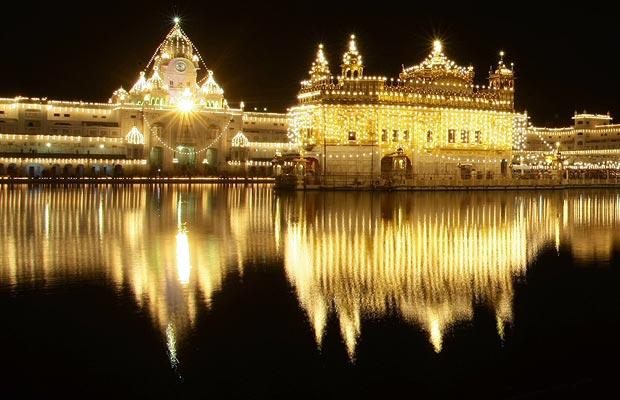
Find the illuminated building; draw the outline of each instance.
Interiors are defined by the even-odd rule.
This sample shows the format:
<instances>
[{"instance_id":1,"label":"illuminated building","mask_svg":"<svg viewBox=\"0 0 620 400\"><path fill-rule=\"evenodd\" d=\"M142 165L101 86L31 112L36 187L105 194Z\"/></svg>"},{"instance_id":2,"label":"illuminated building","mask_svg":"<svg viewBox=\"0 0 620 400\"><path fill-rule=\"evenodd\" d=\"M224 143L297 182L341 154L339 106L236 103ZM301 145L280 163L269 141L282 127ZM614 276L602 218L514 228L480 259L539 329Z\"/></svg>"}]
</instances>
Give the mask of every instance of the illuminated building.
<instances>
[{"instance_id":1,"label":"illuminated building","mask_svg":"<svg viewBox=\"0 0 620 400\"><path fill-rule=\"evenodd\" d=\"M418 65L404 68L397 79L368 75L354 35L352 35L342 61L340 75L333 77L322 44L310 70L309 79L302 82L298 98L299 104L290 110L290 135L303 149L305 175L315 175L319 183L322 178L338 176L344 177L342 183L359 182L366 184L379 179L405 183L414 176L478 177L484 179L510 175L509 167L512 157L514 131L524 116L514 111L514 72L512 67L505 64L501 52L498 66L490 73L488 86L475 85L473 67L460 67L447 58L440 41L435 41L430 55Z\"/></svg>"},{"instance_id":2,"label":"illuminated building","mask_svg":"<svg viewBox=\"0 0 620 400\"><path fill-rule=\"evenodd\" d=\"M608 114L590 114L585 113L575 113L573 126L558 128L546 128L530 126L527 130L523 154L530 155L532 159L536 153L547 153L551 150L557 150L565 161L569 168L577 169L620 169L618 158L620 154L620 124L612 124L612 117Z\"/></svg>"},{"instance_id":3,"label":"illuminated building","mask_svg":"<svg viewBox=\"0 0 620 400\"><path fill-rule=\"evenodd\" d=\"M0 175L35 176L175 175L203 174L271 175L270 162L276 154L289 148L287 133L288 122L285 114L244 111L242 102L237 109L230 106L224 96L224 91L192 42L181 28L179 20L175 19L174 25L128 91L122 87L114 91L108 103L71 102L21 97L0 100ZM232 153L233 139L238 133L250 138L249 153Z\"/></svg>"}]
</instances>

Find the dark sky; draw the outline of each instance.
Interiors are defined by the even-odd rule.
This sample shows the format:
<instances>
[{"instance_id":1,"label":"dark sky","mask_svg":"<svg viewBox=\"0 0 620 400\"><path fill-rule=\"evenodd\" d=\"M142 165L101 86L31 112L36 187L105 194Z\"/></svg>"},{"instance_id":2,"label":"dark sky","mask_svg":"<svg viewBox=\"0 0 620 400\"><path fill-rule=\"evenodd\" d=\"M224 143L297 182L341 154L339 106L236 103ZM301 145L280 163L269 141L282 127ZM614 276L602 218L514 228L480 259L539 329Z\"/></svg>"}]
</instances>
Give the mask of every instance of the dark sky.
<instances>
[{"instance_id":1,"label":"dark sky","mask_svg":"<svg viewBox=\"0 0 620 400\"><path fill-rule=\"evenodd\" d=\"M19 95L67 100L106 101L119 85L129 88L170 27L173 14L181 15L183 27L198 48L233 106L243 99L248 107L266 107L272 111L282 111L294 104L300 80L305 78L319 41L325 42L332 72L337 72L349 33L357 33L367 73L396 77L402 66L417 64L427 55L434 37L442 37L447 55L460 65L475 65L477 83L485 84L489 66L497 61L497 51L506 50L508 61L515 61L517 76L517 109L528 111L536 125L566 126L575 110L610 114L620 120L618 46L620 35L617 15L609 9L591 2L578 9L565 5L552 8L541 1L537 3L498 2L476 7L471 3L458 6L436 1L432 7L409 1L409 6L377 2L375 7L364 6L362 2L332 3L307 2L294 6L266 2L247 4L223 0L216 5L214 1L150 2L82 2L73 7L57 1L35 4L25 1L1 13L12 16L0 24L0 97Z\"/></svg>"}]
</instances>

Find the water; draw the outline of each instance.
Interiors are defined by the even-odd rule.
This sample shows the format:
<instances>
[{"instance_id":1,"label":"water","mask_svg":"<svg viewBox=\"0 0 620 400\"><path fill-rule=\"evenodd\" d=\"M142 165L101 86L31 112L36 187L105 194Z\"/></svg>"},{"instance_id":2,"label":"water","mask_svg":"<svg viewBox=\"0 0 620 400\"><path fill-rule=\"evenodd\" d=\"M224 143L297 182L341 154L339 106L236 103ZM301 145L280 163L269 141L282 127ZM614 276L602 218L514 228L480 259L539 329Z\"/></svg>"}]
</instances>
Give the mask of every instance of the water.
<instances>
[{"instance_id":1,"label":"water","mask_svg":"<svg viewBox=\"0 0 620 400\"><path fill-rule=\"evenodd\" d=\"M269 186L169 186L165 187L0 188L0 299L3 393L9 398L40 397L128 397L323 398L380 397L543 398L576 395L591 396L612 387L620 348L617 337L620 323L619 259L620 239L620 191L605 190L484 193L274 193Z\"/></svg>"}]
</instances>

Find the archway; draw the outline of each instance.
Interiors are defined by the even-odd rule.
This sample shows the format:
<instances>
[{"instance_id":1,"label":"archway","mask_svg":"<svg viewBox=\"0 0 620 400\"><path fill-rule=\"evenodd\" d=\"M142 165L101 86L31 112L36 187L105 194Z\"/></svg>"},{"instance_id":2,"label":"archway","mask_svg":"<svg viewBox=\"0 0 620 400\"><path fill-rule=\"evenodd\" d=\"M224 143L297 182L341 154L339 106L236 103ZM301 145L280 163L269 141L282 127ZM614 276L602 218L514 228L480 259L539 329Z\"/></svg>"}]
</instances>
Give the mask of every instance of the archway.
<instances>
[{"instance_id":1,"label":"archway","mask_svg":"<svg viewBox=\"0 0 620 400\"><path fill-rule=\"evenodd\" d=\"M400 179L412 177L413 170L412 163L408 156L400 148L397 152L384 156L381 160L381 177L384 179L393 179L398 178Z\"/></svg>"},{"instance_id":2,"label":"archway","mask_svg":"<svg viewBox=\"0 0 620 400\"><path fill-rule=\"evenodd\" d=\"M123 166L119 164L118 164L114 166L114 176L117 177L122 177L124 173L123 168Z\"/></svg>"},{"instance_id":3,"label":"archway","mask_svg":"<svg viewBox=\"0 0 620 400\"><path fill-rule=\"evenodd\" d=\"M17 174L17 165L14 163L10 163L7 169L7 174L12 177L15 177Z\"/></svg>"},{"instance_id":4,"label":"archway","mask_svg":"<svg viewBox=\"0 0 620 400\"><path fill-rule=\"evenodd\" d=\"M76 169L76 177L80 178L84 177L85 173L85 167L83 164L79 164Z\"/></svg>"},{"instance_id":5,"label":"archway","mask_svg":"<svg viewBox=\"0 0 620 400\"><path fill-rule=\"evenodd\" d=\"M54 164L51 169L51 176L54 177L59 177L61 174L61 168L59 164Z\"/></svg>"},{"instance_id":6,"label":"archway","mask_svg":"<svg viewBox=\"0 0 620 400\"><path fill-rule=\"evenodd\" d=\"M30 178L37 178L42 176L43 172L43 166L39 164L27 164L25 168L26 175Z\"/></svg>"},{"instance_id":7,"label":"archway","mask_svg":"<svg viewBox=\"0 0 620 400\"><path fill-rule=\"evenodd\" d=\"M4 174L6 173L4 164L0 163L0 176L6 175Z\"/></svg>"},{"instance_id":8,"label":"archway","mask_svg":"<svg viewBox=\"0 0 620 400\"><path fill-rule=\"evenodd\" d=\"M501 162L501 173L502 177L506 177L508 174L508 161L505 159L504 158Z\"/></svg>"},{"instance_id":9,"label":"archway","mask_svg":"<svg viewBox=\"0 0 620 400\"><path fill-rule=\"evenodd\" d=\"M71 177L73 174L73 168L72 164L66 164L64 167L63 173L65 177Z\"/></svg>"}]
</instances>

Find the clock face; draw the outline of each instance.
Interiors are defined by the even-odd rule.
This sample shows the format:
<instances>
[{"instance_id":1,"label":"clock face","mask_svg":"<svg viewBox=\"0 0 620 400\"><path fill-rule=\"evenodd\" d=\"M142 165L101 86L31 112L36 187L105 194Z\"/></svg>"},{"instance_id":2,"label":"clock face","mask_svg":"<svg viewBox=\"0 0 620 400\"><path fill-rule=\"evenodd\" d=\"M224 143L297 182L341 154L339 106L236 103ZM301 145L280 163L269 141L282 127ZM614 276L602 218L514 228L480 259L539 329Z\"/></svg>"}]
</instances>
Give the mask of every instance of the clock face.
<instances>
[{"instance_id":1,"label":"clock face","mask_svg":"<svg viewBox=\"0 0 620 400\"><path fill-rule=\"evenodd\" d=\"M177 61L175 64L175 69L179 72L183 72L186 70L187 66L185 62L183 61Z\"/></svg>"}]
</instances>

